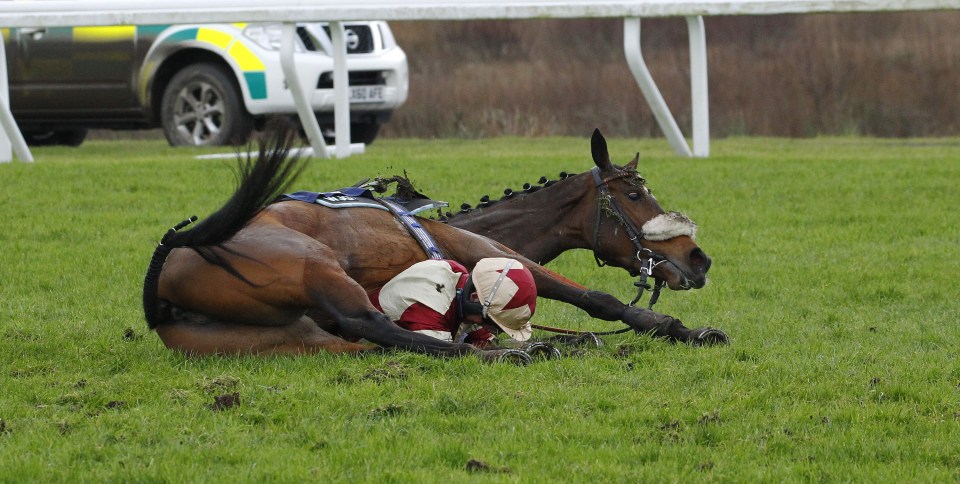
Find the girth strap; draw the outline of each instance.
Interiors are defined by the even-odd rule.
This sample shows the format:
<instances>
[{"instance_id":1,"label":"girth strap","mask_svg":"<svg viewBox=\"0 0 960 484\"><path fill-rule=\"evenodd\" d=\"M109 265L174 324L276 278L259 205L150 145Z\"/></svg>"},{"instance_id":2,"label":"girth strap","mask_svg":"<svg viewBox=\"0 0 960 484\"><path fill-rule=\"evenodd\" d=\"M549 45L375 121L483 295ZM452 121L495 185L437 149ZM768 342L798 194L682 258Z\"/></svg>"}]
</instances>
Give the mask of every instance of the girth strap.
<instances>
[{"instance_id":1,"label":"girth strap","mask_svg":"<svg viewBox=\"0 0 960 484\"><path fill-rule=\"evenodd\" d=\"M408 231L421 246L429 258L438 260L445 258L443 254L432 237L422 226L412 214L398 204L386 199L378 199L379 202L389 209L402 224L406 227Z\"/></svg>"}]
</instances>

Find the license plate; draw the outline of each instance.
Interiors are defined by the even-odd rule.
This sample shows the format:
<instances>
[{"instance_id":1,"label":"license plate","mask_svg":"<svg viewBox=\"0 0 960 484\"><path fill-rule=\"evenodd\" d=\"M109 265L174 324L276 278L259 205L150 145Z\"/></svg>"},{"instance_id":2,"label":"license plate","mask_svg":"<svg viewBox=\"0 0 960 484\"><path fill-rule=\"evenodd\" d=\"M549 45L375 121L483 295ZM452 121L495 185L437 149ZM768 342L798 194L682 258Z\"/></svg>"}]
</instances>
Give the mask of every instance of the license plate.
<instances>
[{"instance_id":1,"label":"license plate","mask_svg":"<svg viewBox=\"0 0 960 484\"><path fill-rule=\"evenodd\" d=\"M363 103L384 102L384 90L383 86L359 86L350 88L350 95L349 99L351 103Z\"/></svg>"}]
</instances>

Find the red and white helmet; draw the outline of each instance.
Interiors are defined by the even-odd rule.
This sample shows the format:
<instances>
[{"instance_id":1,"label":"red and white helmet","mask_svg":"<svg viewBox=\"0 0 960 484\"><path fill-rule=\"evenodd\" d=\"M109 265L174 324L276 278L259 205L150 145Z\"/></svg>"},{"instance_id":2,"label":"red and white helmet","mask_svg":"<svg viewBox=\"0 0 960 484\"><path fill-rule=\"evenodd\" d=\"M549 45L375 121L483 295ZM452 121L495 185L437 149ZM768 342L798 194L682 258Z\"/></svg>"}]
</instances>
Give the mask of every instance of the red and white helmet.
<instances>
[{"instance_id":1,"label":"red and white helmet","mask_svg":"<svg viewBox=\"0 0 960 484\"><path fill-rule=\"evenodd\" d=\"M483 316L490 319L512 338L518 341L527 341L533 332L529 321L535 312L537 292L532 273L517 260L508 258L483 258L476 264L471 274L471 279L481 303Z\"/></svg>"}]
</instances>

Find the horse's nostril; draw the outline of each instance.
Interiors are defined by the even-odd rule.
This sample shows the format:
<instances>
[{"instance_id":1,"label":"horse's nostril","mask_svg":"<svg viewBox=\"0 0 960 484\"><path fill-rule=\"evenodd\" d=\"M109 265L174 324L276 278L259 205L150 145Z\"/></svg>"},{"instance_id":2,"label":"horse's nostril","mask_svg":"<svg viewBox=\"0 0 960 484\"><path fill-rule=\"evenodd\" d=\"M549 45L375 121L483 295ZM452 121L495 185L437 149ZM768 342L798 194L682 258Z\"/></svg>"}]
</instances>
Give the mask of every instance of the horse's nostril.
<instances>
[{"instance_id":1,"label":"horse's nostril","mask_svg":"<svg viewBox=\"0 0 960 484\"><path fill-rule=\"evenodd\" d=\"M694 249L690 252L689 258L691 266L699 268L705 273L708 271L712 263L711 259L698 247Z\"/></svg>"}]
</instances>

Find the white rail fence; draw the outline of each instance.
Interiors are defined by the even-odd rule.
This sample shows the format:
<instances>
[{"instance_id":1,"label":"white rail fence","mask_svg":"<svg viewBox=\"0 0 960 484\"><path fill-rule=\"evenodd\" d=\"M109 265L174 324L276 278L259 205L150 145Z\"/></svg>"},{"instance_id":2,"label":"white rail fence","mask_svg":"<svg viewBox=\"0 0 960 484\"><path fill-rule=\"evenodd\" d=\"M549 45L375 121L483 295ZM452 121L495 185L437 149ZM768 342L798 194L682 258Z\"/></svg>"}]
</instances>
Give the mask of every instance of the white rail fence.
<instances>
[{"instance_id":1,"label":"white rail fence","mask_svg":"<svg viewBox=\"0 0 960 484\"><path fill-rule=\"evenodd\" d=\"M709 157L709 127L706 38L702 17L722 15L763 15L793 13L909 11L960 9L960 0L545 0L351 0L204 0L157 0L143 1L121 0L17 0L0 2L0 28L19 27L46 27L197 23L278 22L284 25L281 48L283 71L296 101L298 114L309 139L315 156L342 158L363 151L363 145L350 145L348 87L342 21L375 19L391 21L414 20L525 19L546 18L624 18L624 54L638 85L672 148L682 156ZM692 116L692 148L688 143L661 95L643 59L640 46L640 20L644 17L686 17L690 44ZM334 146L326 146L310 106L308 89L296 82L293 41L295 23L326 20L331 23L331 39L334 47L335 137ZM32 156L9 109L6 61L0 34L0 162L12 160L12 154L22 161L32 161Z\"/></svg>"}]
</instances>

